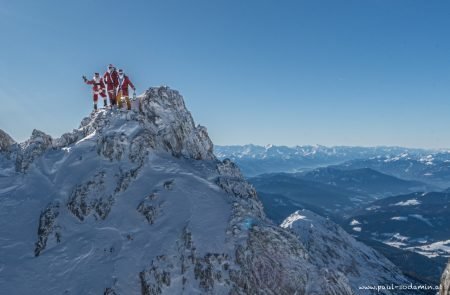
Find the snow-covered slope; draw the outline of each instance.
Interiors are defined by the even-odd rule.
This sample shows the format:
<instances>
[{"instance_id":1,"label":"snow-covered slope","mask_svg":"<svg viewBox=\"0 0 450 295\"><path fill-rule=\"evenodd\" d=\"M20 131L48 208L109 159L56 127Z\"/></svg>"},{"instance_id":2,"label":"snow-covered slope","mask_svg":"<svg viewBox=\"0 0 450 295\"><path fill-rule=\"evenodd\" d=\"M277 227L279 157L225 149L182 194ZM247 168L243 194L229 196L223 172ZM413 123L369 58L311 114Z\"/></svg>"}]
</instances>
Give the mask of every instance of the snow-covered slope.
<instances>
[{"instance_id":1,"label":"snow-covered slope","mask_svg":"<svg viewBox=\"0 0 450 295\"><path fill-rule=\"evenodd\" d=\"M218 161L212 153L212 144L204 127L196 126L179 93L166 87L149 88L133 105L133 111L102 110L82 120L80 127L55 139L36 129L30 139L19 145L2 132L0 156L0 291L5 294L284 294L350 294L357 293L351 279L359 274L323 267L337 262L331 259L317 264L319 253L313 253L293 234L267 220L253 187L246 182L237 167L230 160ZM381 278L380 271L364 279L375 284L380 281L396 283L407 280L389 266ZM334 240L329 240L327 246L333 248Z\"/></svg>"}]
</instances>

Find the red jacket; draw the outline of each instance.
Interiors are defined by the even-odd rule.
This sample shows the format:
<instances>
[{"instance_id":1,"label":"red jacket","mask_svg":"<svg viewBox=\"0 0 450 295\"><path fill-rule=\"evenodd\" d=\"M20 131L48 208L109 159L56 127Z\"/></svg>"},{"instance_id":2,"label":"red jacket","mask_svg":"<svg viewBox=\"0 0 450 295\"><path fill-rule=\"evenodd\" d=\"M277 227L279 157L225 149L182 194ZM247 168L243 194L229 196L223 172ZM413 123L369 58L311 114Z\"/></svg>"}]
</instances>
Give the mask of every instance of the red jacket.
<instances>
[{"instance_id":1,"label":"red jacket","mask_svg":"<svg viewBox=\"0 0 450 295\"><path fill-rule=\"evenodd\" d=\"M107 86L107 89L110 90L114 89L114 88L118 87L118 75L117 71L114 70L113 72L106 71L103 76L103 79Z\"/></svg>"},{"instance_id":2,"label":"red jacket","mask_svg":"<svg viewBox=\"0 0 450 295\"><path fill-rule=\"evenodd\" d=\"M123 94L126 95L128 94L128 89L129 85L132 89L136 89L135 88L133 84L130 80L128 76L124 75L124 78L122 79L121 80L119 76L118 83L120 84L118 85L119 91L122 90Z\"/></svg>"},{"instance_id":3,"label":"red jacket","mask_svg":"<svg viewBox=\"0 0 450 295\"><path fill-rule=\"evenodd\" d=\"M97 93L98 93L102 92L105 88L105 86L102 78L100 78L99 82L96 82L94 79L90 80L86 80L85 83L89 85L93 85L92 90Z\"/></svg>"}]
</instances>

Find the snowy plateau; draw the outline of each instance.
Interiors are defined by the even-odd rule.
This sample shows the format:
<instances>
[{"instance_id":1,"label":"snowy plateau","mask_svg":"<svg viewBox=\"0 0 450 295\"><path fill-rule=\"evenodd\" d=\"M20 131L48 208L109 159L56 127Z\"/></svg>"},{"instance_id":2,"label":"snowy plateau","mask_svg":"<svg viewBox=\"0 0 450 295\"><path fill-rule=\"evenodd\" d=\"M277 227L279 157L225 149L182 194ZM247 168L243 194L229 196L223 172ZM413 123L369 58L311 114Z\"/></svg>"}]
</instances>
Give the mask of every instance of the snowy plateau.
<instances>
[{"instance_id":1,"label":"snowy plateau","mask_svg":"<svg viewBox=\"0 0 450 295\"><path fill-rule=\"evenodd\" d=\"M205 127L195 125L181 95L168 87L155 87L148 90L134 101L132 111L100 110L83 119L79 128L55 138L35 129L27 141L17 144L6 132L0 131L0 294L278 294L372 294L359 289L359 285L410 284L409 280L389 261L373 250L356 241L335 224L306 210L294 213L280 227L267 218L254 188L245 179L236 165L228 159L218 160L213 153L213 146ZM379 292L373 294L396 294L386 290Z\"/></svg>"}]
</instances>

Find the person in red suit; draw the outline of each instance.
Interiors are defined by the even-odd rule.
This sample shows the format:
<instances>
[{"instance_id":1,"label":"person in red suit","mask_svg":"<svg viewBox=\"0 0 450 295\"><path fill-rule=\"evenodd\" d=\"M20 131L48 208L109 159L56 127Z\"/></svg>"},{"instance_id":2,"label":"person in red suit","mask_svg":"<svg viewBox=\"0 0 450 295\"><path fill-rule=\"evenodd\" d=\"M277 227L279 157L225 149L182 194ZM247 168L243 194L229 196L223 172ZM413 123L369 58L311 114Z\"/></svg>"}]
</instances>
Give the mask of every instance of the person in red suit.
<instances>
[{"instance_id":1,"label":"person in red suit","mask_svg":"<svg viewBox=\"0 0 450 295\"><path fill-rule=\"evenodd\" d=\"M92 85L94 106L94 110L97 110L97 104L99 94L102 98L103 96L104 104L105 108L107 105L105 90L105 86L102 78L100 77L99 73L95 73L93 79L89 81L84 75L83 78L84 82L89 85Z\"/></svg>"},{"instance_id":2,"label":"person in red suit","mask_svg":"<svg viewBox=\"0 0 450 295\"><path fill-rule=\"evenodd\" d=\"M109 65L107 71L104 73L103 78L104 82L106 85L109 98L111 106L116 105L116 89L118 86L118 74L114 65L110 64Z\"/></svg>"},{"instance_id":3,"label":"person in red suit","mask_svg":"<svg viewBox=\"0 0 450 295\"><path fill-rule=\"evenodd\" d=\"M118 93L117 97L118 101L118 107L121 108L122 106L122 98L124 98L126 102L127 106L127 109L130 110L131 108L131 102L130 102L128 89L129 85L135 92L136 88L135 87L127 75L125 75L122 69L119 69L118 74L118 89L117 93Z\"/></svg>"}]
</instances>

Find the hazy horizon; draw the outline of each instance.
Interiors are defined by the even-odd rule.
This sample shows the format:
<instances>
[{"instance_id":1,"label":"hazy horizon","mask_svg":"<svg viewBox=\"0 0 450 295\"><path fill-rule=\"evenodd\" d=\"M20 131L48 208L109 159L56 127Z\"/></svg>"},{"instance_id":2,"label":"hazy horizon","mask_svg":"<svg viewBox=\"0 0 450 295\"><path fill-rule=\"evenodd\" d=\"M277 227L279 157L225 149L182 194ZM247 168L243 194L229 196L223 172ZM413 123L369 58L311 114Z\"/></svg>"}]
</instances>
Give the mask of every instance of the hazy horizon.
<instances>
[{"instance_id":1,"label":"hazy horizon","mask_svg":"<svg viewBox=\"0 0 450 295\"><path fill-rule=\"evenodd\" d=\"M431 148L417 147L413 147L393 145L374 145L370 146L358 145L333 145L311 144L300 144L294 145L272 144L257 144L250 143L246 144L223 144L225 145L218 144L214 144L214 146L229 147L238 147L249 146L266 147L270 146L277 147L285 147L289 148L304 147L314 147L337 148L403 148L413 150L415 149L420 150L450 150L450 148L442 147L444 148Z\"/></svg>"}]
</instances>

